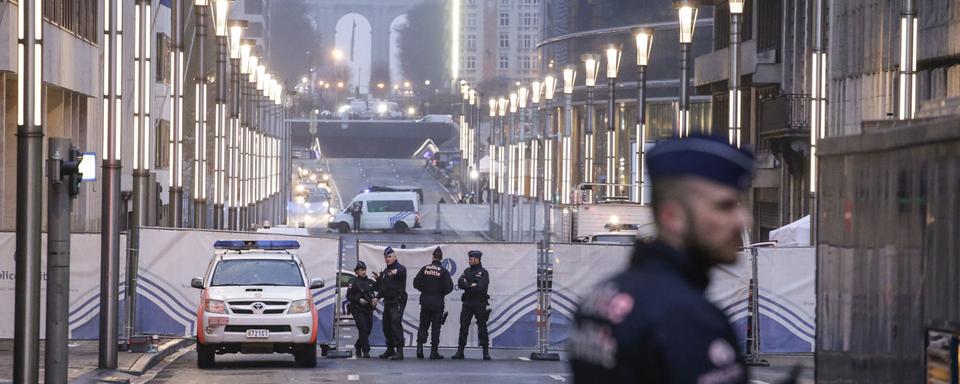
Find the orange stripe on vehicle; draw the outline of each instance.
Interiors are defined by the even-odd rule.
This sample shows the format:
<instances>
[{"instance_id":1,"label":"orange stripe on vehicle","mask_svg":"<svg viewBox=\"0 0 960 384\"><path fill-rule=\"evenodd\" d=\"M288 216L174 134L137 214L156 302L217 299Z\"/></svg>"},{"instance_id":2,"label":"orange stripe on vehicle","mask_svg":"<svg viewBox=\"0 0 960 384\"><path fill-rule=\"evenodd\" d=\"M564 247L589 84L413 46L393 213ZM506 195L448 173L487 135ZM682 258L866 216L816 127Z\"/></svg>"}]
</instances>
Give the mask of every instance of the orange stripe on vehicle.
<instances>
[{"instance_id":1,"label":"orange stripe on vehicle","mask_svg":"<svg viewBox=\"0 0 960 384\"><path fill-rule=\"evenodd\" d=\"M315 306L312 294L309 288L307 290L307 296L310 307L313 322L310 344L315 344L318 336L318 315ZM333 325L336 326L336 324Z\"/></svg>"},{"instance_id":2,"label":"orange stripe on vehicle","mask_svg":"<svg viewBox=\"0 0 960 384\"><path fill-rule=\"evenodd\" d=\"M203 327L203 316L202 318L204 304L207 298L207 291L204 289L202 292L197 312L197 337L198 343L203 344L205 343L205 339Z\"/></svg>"}]
</instances>

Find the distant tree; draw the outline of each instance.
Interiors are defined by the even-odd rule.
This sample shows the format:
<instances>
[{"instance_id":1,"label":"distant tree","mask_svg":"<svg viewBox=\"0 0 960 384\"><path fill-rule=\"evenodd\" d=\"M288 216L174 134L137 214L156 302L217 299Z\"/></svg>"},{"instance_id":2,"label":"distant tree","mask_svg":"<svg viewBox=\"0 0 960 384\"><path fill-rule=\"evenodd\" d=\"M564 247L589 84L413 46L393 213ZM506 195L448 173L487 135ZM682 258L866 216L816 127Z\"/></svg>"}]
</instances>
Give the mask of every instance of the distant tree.
<instances>
[{"instance_id":1,"label":"distant tree","mask_svg":"<svg viewBox=\"0 0 960 384\"><path fill-rule=\"evenodd\" d=\"M281 82L292 84L299 82L301 77L309 72L312 60L312 56L319 53L319 34L313 21L309 16L309 10L304 0L284 0L280 6L279 2L274 6L270 7L270 18L276 22L270 23L270 40L271 59L269 63L271 72L280 77Z\"/></svg>"},{"instance_id":2,"label":"distant tree","mask_svg":"<svg viewBox=\"0 0 960 384\"><path fill-rule=\"evenodd\" d=\"M400 64L404 78L415 84L423 84L424 80L429 80L436 85L449 83L449 59L447 55L449 51L449 29L447 13L447 2L440 0L425 0L409 10L407 14L407 23L397 27Z\"/></svg>"}]
</instances>

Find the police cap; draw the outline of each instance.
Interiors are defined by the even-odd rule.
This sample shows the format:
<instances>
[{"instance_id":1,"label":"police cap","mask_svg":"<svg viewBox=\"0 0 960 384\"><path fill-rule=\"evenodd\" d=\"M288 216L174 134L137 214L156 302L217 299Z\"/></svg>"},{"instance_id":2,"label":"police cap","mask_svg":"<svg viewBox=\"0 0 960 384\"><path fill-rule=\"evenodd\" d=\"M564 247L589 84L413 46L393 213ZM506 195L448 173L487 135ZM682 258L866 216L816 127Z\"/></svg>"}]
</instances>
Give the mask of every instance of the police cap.
<instances>
[{"instance_id":1,"label":"police cap","mask_svg":"<svg viewBox=\"0 0 960 384\"><path fill-rule=\"evenodd\" d=\"M481 251L477 250L472 250L468 252L468 257L471 258L476 258L480 259L481 258L483 254Z\"/></svg>"},{"instance_id":2,"label":"police cap","mask_svg":"<svg viewBox=\"0 0 960 384\"><path fill-rule=\"evenodd\" d=\"M749 189L754 167L754 155L752 151L735 147L715 137L703 136L692 136L684 139L673 138L656 144L647 154L646 158L648 171L653 185L659 180L667 178L689 176L698 177L742 191Z\"/></svg>"},{"instance_id":3,"label":"police cap","mask_svg":"<svg viewBox=\"0 0 960 384\"><path fill-rule=\"evenodd\" d=\"M354 271L361 270L361 269L366 270L366 264L362 261L358 261L355 267Z\"/></svg>"},{"instance_id":4,"label":"police cap","mask_svg":"<svg viewBox=\"0 0 960 384\"><path fill-rule=\"evenodd\" d=\"M385 257L395 253L395 252L393 248L388 246L389 247L386 247L384 251L384 255Z\"/></svg>"}]
</instances>

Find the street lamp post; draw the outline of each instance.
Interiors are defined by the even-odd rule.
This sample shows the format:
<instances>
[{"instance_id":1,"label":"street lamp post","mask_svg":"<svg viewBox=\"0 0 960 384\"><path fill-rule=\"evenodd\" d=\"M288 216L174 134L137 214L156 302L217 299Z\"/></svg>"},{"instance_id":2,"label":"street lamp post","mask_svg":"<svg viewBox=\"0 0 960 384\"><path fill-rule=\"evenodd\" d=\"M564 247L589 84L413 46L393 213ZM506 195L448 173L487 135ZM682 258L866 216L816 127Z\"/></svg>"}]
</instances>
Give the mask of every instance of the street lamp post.
<instances>
[{"instance_id":1,"label":"street lamp post","mask_svg":"<svg viewBox=\"0 0 960 384\"><path fill-rule=\"evenodd\" d=\"M488 178L488 201L490 208L490 216L489 220L491 224L491 230L495 221L494 208L495 200L494 195L497 189L497 147L495 143L496 138L495 133L495 123L497 112L497 99L491 97L488 102L489 113L488 146L489 171Z\"/></svg>"},{"instance_id":2,"label":"street lamp post","mask_svg":"<svg viewBox=\"0 0 960 384\"><path fill-rule=\"evenodd\" d=\"M197 41L198 57L198 69L195 87L195 138L194 186L193 190L194 204L194 228L206 228L206 208L206 135L207 129L206 112L207 90L208 82L206 74L206 24L208 0L194 0L194 7L196 19L195 41Z\"/></svg>"},{"instance_id":3,"label":"street lamp post","mask_svg":"<svg viewBox=\"0 0 960 384\"><path fill-rule=\"evenodd\" d=\"M256 191L256 220L254 224L258 226L262 225L265 214L265 195L262 184L264 168L263 169L264 158L265 114L264 104L262 94L267 77L265 60L260 60L257 70L257 77L253 94L256 111L257 136L255 149L256 153L255 173L256 177L255 183Z\"/></svg>"},{"instance_id":4,"label":"street lamp post","mask_svg":"<svg viewBox=\"0 0 960 384\"><path fill-rule=\"evenodd\" d=\"M42 10L43 2L39 0L23 0L18 5L17 78L17 163L16 258L15 307L14 382L39 382L39 333L40 311L42 198L41 192L43 173L42 156L44 108L42 86L43 61Z\"/></svg>"},{"instance_id":5,"label":"street lamp post","mask_svg":"<svg viewBox=\"0 0 960 384\"><path fill-rule=\"evenodd\" d=\"M103 46L105 50L105 56L102 62L103 94L102 122L103 132L103 165L101 245L101 255L99 328L98 367L102 369L113 369L117 368L119 301L119 263L120 255L119 236L120 206L120 189L122 145L121 135L122 113L123 63L122 0L110 0L104 4L105 23Z\"/></svg>"},{"instance_id":6,"label":"street lamp post","mask_svg":"<svg viewBox=\"0 0 960 384\"><path fill-rule=\"evenodd\" d=\"M564 118L563 123L564 131L561 139L562 153L561 192L561 203L570 205L573 201L573 185L574 181L573 170L574 161L572 144L573 114L572 102L574 85L576 78L576 67L570 65L563 69Z\"/></svg>"},{"instance_id":7,"label":"street lamp post","mask_svg":"<svg viewBox=\"0 0 960 384\"><path fill-rule=\"evenodd\" d=\"M680 96L678 112L678 124L677 128L680 137L687 137L690 133L689 81L690 73L689 63L690 59L690 50L692 43L698 11L697 4L694 0L681 0L677 3L678 9L680 31L679 38L681 54L680 65Z\"/></svg>"},{"instance_id":8,"label":"street lamp post","mask_svg":"<svg viewBox=\"0 0 960 384\"><path fill-rule=\"evenodd\" d=\"M240 102L241 80L240 68L245 50L248 56L250 47L242 42L243 31L246 26L245 21L232 20L229 27L230 69L231 92L230 103L230 113L228 141L228 174L227 199L228 211L226 229L237 230L239 226L239 166Z\"/></svg>"},{"instance_id":9,"label":"street lamp post","mask_svg":"<svg viewBox=\"0 0 960 384\"><path fill-rule=\"evenodd\" d=\"M171 9L171 79L172 87L171 91L170 138L170 145L169 152L171 156L169 178L169 226L176 228L182 227L183 219L183 171L184 167L183 156L183 123L184 67L183 47L184 19L182 15L183 5L183 0L172 0Z\"/></svg>"},{"instance_id":10,"label":"street lamp post","mask_svg":"<svg viewBox=\"0 0 960 384\"><path fill-rule=\"evenodd\" d=\"M586 98L585 110L586 126L584 138L584 154L583 181L586 183L594 183L595 153L595 144L594 140L595 124L595 110L593 105L594 91L600 65L600 59L599 55L593 54L585 54L581 56L584 63L585 69L585 76ZM593 195L592 190L590 196L592 201ZM609 184L609 170L607 174ZM609 188L607 194L610 195Z\"/></svg>"},{"instance_id":11,"label":"street lamp post","mask_svg":"<svg viewBox=\"0 0 960 384\"><path fill-rule=\"evenodd\" d=\"M149 195L150 157L150 140L151 115L150 111L152 82L151 59L151 2L147 0L137 0L135 4L134 31L134 85L133 170L133 211L128 235L127 266L125 300L125 334L128 346L135 332L136 310L136 297L138 286L140 235L140 228L146 224Z\"/></svg>"},{"instance_id":12,"label":"street lamp post","mask_svg":"<svg viewBox=\"0 0 960 384\"><path fill-rule=\"evenodd\" d=\"M741 18L746 0L729 0L730 22L730 32L729 41L730 49L730 73L728 83L729 90L728 135L729 144L741 147L741 114L742 112L741 99L740 70L741 66L740 53L741 49L740 42L740 34Z\"/></svg>"},{"instance_id":13,"label":"street lamp post","mask_svg":"<svg viewBox=\"0 0 960 384\"><path fill-rule=\"evenodd\" d=\"M637 121L635 126L636 148L633 154L633 201L642 204L647 204L643 197L643 188L647 185L644 172L646 133L645 119L646 95L645 91L646 85L646 72L652 47L654 32L652 28L638 28L633 31L635 39L637 52L636 67L637 89Z\"/></svg>"},{"instance_id":14,"label":"street lamp post","mask_svg":"<svg viewBox=\"0 0 960 384\"><path fill-rule=\"evenodd\" d=\"M513 232L516 226L514 222L514 201L518 199L519 193L517 175L518 177L518 161L519 157L517 151L518 147L516 138L517 130L518 95L515 91L510 93L508 98L510 118L508 130L507 144L508 164L508 192L507 190L508 202L507 221L509 224L508 239L513 240L514 235Z\"/></svg>"},{"instance_id":15,"label":"street lamp post","mask_svg":"<svg viewBox=\"0 0 960 384\"><path fill-rule=\"evenodd\" d=\"M900 21L899 74L898 119L912 119L917 107L916 85L917 65L917 35L918 21L915 0L903 0Z\"/></svg>"},{"instance_id":16,"label":"street lamp post","mask_svg":"<svg viewBox=\"0 0 960 384\"><path fill-rule=\"evenodd\" d=\"M554 120L553 116L554 108L553 101L558 81L557 77L551 74L545 75L544 86L544 103L547 111L546 116L546 123L542 127L544 142L543 154L544 161L543 180L543 198L546 203L552 202L555 198L556 184L554 174L556 168L553 160L557 157L554 142ZM549 220L544 223L549 224Z\"/></svg>"},{"instance_id":17,"label":"street lamp post","mask_svg":"<svg viewBox=\"0 0 960 384\"><path fill-rule=\"evenodd\" d=\"M620 139L620 132L618 132L616 123L615 104L616 79L618 75L621 51L616 45L611 45L605 50L606 62L606 75L608 82L607 117L606 121L607 129L607 154L606 167L607 189L606 193L608 197L617 195L620 189L613 184L621 184L621 180L618 180L618 166Z\"/></svg>"},{"instance_id":18,"label":"street lamp post","mask_svg":"<svg viewBox=\"0 0 960 384\"><path fill-rule=\"evenodd\" d=\"M531 83L530 101L533 107L531 113L532 115L529 168L530 176L529 191L531 206L531 241L536 242L536 217L537 199L542 198L543 194L540 189L542 173L543 172L540 153L542 146L542 137L539 125L540 106L543 89L542 81L536 80Z\"/></svg>"},{"instance_id":19,"label":"street lamp post","mask_svg":"<svg viewBox=\"0 0 960 384\"><path fill-rule=\"evenodd\" d=\"M529 196L529 190L527 187L527 162L526 123L525 113L529 96L529 89L525 87L520 87L517 91L517 108L519 121L518 126L519 133L517 143L517 151L518 157L517 172L518 218L518 223L517 227L518 235L517 239L522 241L523 229L523 206ZM531 215L530 221L532 224L533 218Z\"/></svg>"},{"instance_id":20,"label":"street lamp post","mask_svg":"<svg viewBox=\"0 0 960 384\"><path fill-rule=\"evenodd\" d=\"M508 98L500 97L497 101L499 121L498 134L499 137L497 149L498 165L498 194L500 198L499 203L499 216L498 220L501 224L501 239L503 239L504 231L503 225L505 221L504 218L504 209L505 199L509 199L508 191L506 166L506 154L505 150L506 140L506 115L509 105Z\"/></svg>"},{"instance_id":21,"label":"street lamp post","mask_svg":"<svg viewBox=\"0 0 960 384\"><path fill-rule=\"evenodd\" d=\"M227 47L228 32L227 15L231 0L214 0L214 27L217 45L216 71L217 93L215 109L215 127L214 172L215 177L213 192L214 197L213 222L214 229L222 229L226 227L224 221L224 212L227 193L227 182L226 178L227 166L226 156L228 120L227 113Z\"/></svg>"},{"instance_id":22,"label":"street lamp post","mask_svg":"<svg viewBox=\"0 0 960 384\"><path fill-rule=\"evenodd\" d=\"M237 230L246 230L250 223L248 178L249 170L249 134L251 121L249 93L248 89L250 84L252 63L256 58L252 55L253 41L245 39L241 42L240 74L239 85L236 92L239 99L237 108L240 116L237 149L238 154L237 163L238 215Z\"/></svg>"}]
</instances>

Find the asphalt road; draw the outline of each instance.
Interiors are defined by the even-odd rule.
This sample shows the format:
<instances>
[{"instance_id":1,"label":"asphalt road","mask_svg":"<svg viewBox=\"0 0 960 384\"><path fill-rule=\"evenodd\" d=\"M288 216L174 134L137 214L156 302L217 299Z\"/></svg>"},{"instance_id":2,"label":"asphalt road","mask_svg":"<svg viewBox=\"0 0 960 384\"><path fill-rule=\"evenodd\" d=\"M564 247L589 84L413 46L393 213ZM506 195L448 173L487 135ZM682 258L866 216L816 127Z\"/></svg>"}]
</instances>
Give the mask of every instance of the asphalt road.
<instances>
[{"instance_id":1,"label":"asphalt road","mask_svg":"<svg viewBox=\"0 0 960 384\"><path fill-rule=\"evenodd\" d=\"M366 188L372 185L382 186L403 185L420 186L424 192L424 204L436 204L442 196L448 202L453 201L453 194L438 182L425 168L423 160L407 159L378 159L345 158L341 159L328 159L327 163L335 181L336 188L344 204L348 203L355 195L360 193Z\"/></svg>"}]
</instances>

